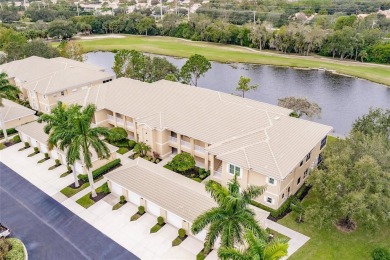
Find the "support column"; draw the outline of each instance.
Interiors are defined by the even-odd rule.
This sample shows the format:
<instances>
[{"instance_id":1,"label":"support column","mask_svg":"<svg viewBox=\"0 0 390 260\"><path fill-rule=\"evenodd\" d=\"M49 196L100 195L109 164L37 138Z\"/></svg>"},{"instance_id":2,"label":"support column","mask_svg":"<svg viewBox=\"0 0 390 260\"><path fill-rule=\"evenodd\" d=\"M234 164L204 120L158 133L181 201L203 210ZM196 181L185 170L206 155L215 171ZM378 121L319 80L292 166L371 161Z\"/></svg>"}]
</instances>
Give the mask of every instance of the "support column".
<instances>
[{"instance_id":1,"label":"support column","mask_svg":"<svg viewBox=\"0 0 390 260\"><path fill-rule=\"evenodd\" d=\"M177 147L178 153L181 153L181 134L177 134Z\"/></svg>"},{"instance_id":2,"label":"support column","mask_svg":"<svg viewBox=\"0 0 390 260\"><path fill-rule=\"evenodd\" d=\"M206 149L208 146L208 144L205 144L204 149L205 147L205 167L206 171L209 170L209 154L206 150Z\"/></svg>"},{"instance_id":3,"label":"support column","mask_svg":"<svg viewBox=\"0 0 390 260\"><path fill-rule=\"evenodd\" d=\"M215 165L214 167L215 161L215 155L211 155L210 168L210 175L213 176L214 174L214 173Z\"/></svg>"},{"instance_id":4,"label":"support column","mask_svg":"<svg viewBox=\"0 0 390 260\"><path fill-rule=\"evenodd\" d=\"M190 138L190 145L191 151L191 155L194 156L195 152L195 148L194 139L192 138Z\"/></svg>"},{"instance_id":5,"label":"support column","mask_svg":"<svg viewBox=\"0 0 390 260\"><path fill-rule=\"evenodd\" d=\"M137 143L138 141L137 126L137 125L134 119L133 120L134 134L134 139Z\"/></svg>"},{"instance_id":6,"label":"support column","mask_svg":"<svg viewBox=\"0 0 390 260\"><path fill-rule=\"evenodd\" d=\"M116 114L117 113L113 112L114 124L115 127L117 127L117 119Z\"/></svg>"}]
</instances>

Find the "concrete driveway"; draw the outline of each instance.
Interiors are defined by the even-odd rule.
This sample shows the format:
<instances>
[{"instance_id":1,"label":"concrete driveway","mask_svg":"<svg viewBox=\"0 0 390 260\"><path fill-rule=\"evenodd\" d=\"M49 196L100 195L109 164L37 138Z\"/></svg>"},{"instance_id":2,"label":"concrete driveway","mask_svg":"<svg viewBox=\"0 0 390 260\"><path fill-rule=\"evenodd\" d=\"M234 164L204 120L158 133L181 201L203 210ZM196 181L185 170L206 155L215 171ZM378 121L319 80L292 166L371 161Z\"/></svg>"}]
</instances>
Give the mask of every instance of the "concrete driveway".
<instances>
[{"instance_id":1,"label":"concrete driveway","mask_svg":"<svg viewBox=\"0 0 390 260\"><path fill-rule=\"evenodd\" d=\"M59 191L73 182L73 176L69 175L63 178L58 177L67 169L63 166L48 172L48 168L55 163L52 159L40 164L36 163L45 155L39 154L32 157L26 157L33 152L32 148L22 151L18 151L24 144L19 144L0 151L0 160L34 185L85 221L109 237L123 247L137 256L143 259L196 259L196 255L203 247L203 243L196 239L189 237L180 246L172 247L171 243L177 236L178 229L172 226L167 224L158 232L154 234L150 234L150 228L157 223L156 217L146 213L139 220L130 222L130 216L134 214L137 210L136 206L130 203L126 204L118 210L112 212L112 204L104 199L86 209L76 203L76 200L89 192L88 188L83 190L70 198L64 197ZM103 185L103 179L96 183L96 187ZM206 259L216 259L216 255L212 254ZM93 241L83 243L87 245Z\"/></svg>"}]
</instances>

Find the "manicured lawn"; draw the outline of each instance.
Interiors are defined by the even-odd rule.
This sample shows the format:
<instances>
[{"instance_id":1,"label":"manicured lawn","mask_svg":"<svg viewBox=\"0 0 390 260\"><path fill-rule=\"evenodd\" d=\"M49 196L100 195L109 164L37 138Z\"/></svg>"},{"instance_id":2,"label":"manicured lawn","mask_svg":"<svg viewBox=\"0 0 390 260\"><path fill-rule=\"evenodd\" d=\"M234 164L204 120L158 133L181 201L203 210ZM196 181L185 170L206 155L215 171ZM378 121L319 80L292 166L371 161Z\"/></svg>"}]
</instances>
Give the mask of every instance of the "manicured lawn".
<instances>
[{"instance_id":1,"label":"manicured lawn","mask_svg":"<svg viewBox=\"0 0 390 260\"><path fill-rule=\"evenodd\" d=\"M71 197L82 190L90 186L89 183L90 182L87 182L81 185L76 189L75 189L68 187L63 188L60 192L69 198L70 197Z\"/></svg>"},{"instance_id":2,"label":"manicured lawn","mask_svg":"<svg viewBox=\"0 0 390 260\"><path fill-rule=\"evenodd\" d=\"M302 57L302 56L278 54L274 52L259 52L238 46L201 42L195 42L178 38L128 35L126 38L111 38L91 40L80 40L86 51L108 51L124 49L133 49L144 52L173 56L180 57L188 57L197 53L205 56L210 60L229 63L234 62L260 64L306 68L325 68L329 70L334 70L338 73L359 77L390 86L390 66L352 62L344 62L323 57L318 56Z\"/></svg>"},{"instance_id":3,"label":"manicured lawn","mask_svg":"<svg viewBox=\"0 0 390 260\"><path fill-rule=\"evenodd\" d=\"M94 201L90 198L91 194L91 192L90 192L88 193L76 201L77 203L85 208L88 208L97 202ZM96 192L98 195L99 197L99 193L102 193L103 191L102 186L96 188Z\"/></svg>"},{"instance_id":4,"label":"manicured lawn","mask_svg":"<svg viewBox=\"0 0 390 260\"><path fill-rule=\"evenodd\" d=\"M304 223L299 224L295 222L296 216L293 212L277 222L299 232L310 237L310 240L301 248L288 259L292 260L309 259L323 260L341 259L346 260L371 259L371 253L376 247L390 245L390 226L383 224L377 231L369 230L358 227L357 230L351 233L343 233L339 231L334 227L326 229L319 229L315 226ZM309 191L308 195L304 200L304 205L309 205L313 199Z\"/></svg>"},{"instance_id":5,"label":"manicured lawn","mask_svg":"<svg viewBox=\"0 0 390 260\"><path fill-rule=\"evenodd\" d=\"M118 153L123 155L124 154L128 152L129 150L129 149L125 147L122 147L117 150Z\"/></svg>"}]
</instances>

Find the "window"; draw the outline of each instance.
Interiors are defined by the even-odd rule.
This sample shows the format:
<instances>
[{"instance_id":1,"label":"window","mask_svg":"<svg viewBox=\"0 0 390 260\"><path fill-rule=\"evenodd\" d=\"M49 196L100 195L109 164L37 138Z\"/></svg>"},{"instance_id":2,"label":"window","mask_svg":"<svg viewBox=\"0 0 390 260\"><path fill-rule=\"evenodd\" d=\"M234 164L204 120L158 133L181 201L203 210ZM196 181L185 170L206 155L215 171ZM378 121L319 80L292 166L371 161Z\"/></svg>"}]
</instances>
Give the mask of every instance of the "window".
<instances>
[{"instance_id":1,"label":"window","mask_svg":"<svg viewBox=\"0 0 390 260\"><path fill-rule=\"evenodd\" d=\"M311 152L309 152L306 156L306 161L308 161L309 160L311 156Z\"/></svg>"},{"instance_id":2,"label":"window","mask_svg":"<svg viewBox=\"0 0 390 260\"><path fill-rule=\"evenodd\" d=\"M300 176L297 181L297 186L300 182L301 180Z\"/></svg>"},{"instance_id":3,"label":"window","mask_svg":"<svg viewBox=\"0 0 390 260\"><path fill-rule=\"evenodd\" d=\"M276 180L273 178L267 177L268 181L268 183L272 185L276 185Z\"/></svg>"},{"instance_id":4,"label":"window","mask_svg":"<svg viewBox=\"0 0 390 260\"><path fill-rule=\"evenodd\" d=\"M285 195L284 196L284 192L282 195L282 199L283 199Z\"/></svg>"},{"instance_id":5,"label":"window","mask_svg":"<svg viewBox=\"0 0 390 260\"><path fill-rule=\"evenodd\" d=\"M327 136L325 137L321 140L321 144L320 149L324 149L322 148L326 145L327 141Z\"/></svg>"},{"instance_id":6,"label":"window","mask_svg":"<svg viewBox=\"0 0 390 260\"><path fill-rule=\"evenodd\" d=\"M290 192L290 187L288 187L288 195Z\"/></svg>"},{"instance_id":7,"label":"window","mask_svg":"<svg viewBox=\"0 0 390 260\"><path fill-rule=\"evenodd\" d=\"M266 197L265 200L268 204L273 204L273 199L270 197Z\"/></svg>"},{"instance_id":8,"label":"window","mask_svg":"<svg viewBox=\"0 0 390 260\"><path fill-rule=\"evenodd\" d=\"M304 172L304 178L303 176L304 180L307 176L308 174L308 170L307 168Z\"/></svg>"},{"instance_id":9,"label":"window","mask_svg":"<svg viewBox=\"0 0 390 260\"><path fill-rule=\"evenodd\" d=\"M47 99L47 96L45 95L42 97L45 99Z\"/></svg>"},{"instance_id":10,"label":"window","mask_svg":"<svg viewBox=\"0 0 390 260\"><path fill-rule=\"evenodd\" d=\"M322 162L323 159L322 154L319 154L317 162L317 166L318 165Z\"/></svg>"},{"instance_id":11,"label":"window","mask_svg":"<svg viewBox=\"0 0 390 260\"><path fill-rule=\"evenodd\" d=\"M236 166L232 164L229 164L229 169L228 169L230 174L235 175L237 175L239 178L241 175L241 171L240 167Z\"/></svg>"},{"instance_id":12,"label":"window","mask_svg":"<svg viewBox=\"0 0 390 260\"><path fill-rule=\"evenodd\" d=\"M64 96L64 91L61 91L61 95Z\"/></svg>"},{"instance_id":13,"label":"window","mask_svg":"<svg viewBox=\"0 0 390 260\"><path fill-rule=\"evenodd\" d=\"M302 167L303 163L303 159L300 163L300 167Z\"/></svg>"}]
</instances>

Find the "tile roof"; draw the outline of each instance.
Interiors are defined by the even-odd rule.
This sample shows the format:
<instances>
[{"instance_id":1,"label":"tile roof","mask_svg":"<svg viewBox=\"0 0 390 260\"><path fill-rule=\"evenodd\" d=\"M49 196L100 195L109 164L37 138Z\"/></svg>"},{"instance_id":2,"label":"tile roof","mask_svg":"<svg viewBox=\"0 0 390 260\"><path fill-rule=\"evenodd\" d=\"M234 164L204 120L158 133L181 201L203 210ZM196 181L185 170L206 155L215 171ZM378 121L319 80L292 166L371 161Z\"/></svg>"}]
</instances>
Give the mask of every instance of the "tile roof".
<instances>
[{"instance_id":1,"label":"tile roof","mask_svg":"<svg viewBox=\"0 0 390 260\"><path fill-rule=\"evenodd\" d=\"M2 99L3 106L0 106L0 113L3 118L3 121L6 123L13 120L29 116L35 114L35 111L7 99Z\"/></svg>"},{"instance_id":2,"label":"tile roof","mask_svg":"<svg viewBox=\"0 0 390 260\"><path fill-rule=\"evenodd\" d=\"M205 186L188 178L164 168L160 165L155 164L140 158L131 162L112 172L105 175L106 179L110 180L152 202L192 223L199 215L213 207L218 206L215 202L205 190ZM269 213L259 209L255 209L256 216L259 221L266 219Z\"/></svg>"}]
</instances>

